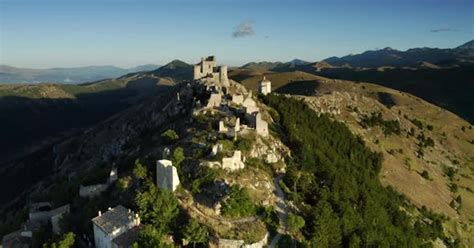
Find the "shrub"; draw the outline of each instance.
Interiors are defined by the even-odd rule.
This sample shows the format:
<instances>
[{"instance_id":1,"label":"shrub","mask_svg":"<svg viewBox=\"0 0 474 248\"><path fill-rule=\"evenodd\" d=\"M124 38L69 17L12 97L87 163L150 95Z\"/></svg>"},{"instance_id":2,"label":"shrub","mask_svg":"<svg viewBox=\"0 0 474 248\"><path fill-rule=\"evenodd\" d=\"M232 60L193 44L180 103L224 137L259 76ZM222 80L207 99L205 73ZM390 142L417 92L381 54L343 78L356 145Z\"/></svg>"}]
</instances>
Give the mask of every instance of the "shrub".
<instances>
[{"instance_id":1,"label":"shrub","mask_svg":"<svg viewBox=\"0 0 474 248\"><path fill-rule=\"evenodd\" d=\"M250 198L247 190L236 185L233 185L230 190L230 192L227 198L222 205L222 213L226 216L237 218L242 217L246 217L250 216L255 215L256 211L256 207Z\"/></svg>"},{"instance_id":2,"label":"shrub","mask_svg":"<svg viewBox=\"0 0 474 248\"><path fill-rule=\"evenodd\" d=\"M428 179L430 179L428 171L424 170L423 170L421 174L420 174L423 178Z\"/></svg>"},{"instance_id":3,"label":"shrub","mask_svg":"<svg viewBox=\"0 0 474 248\"><path fill-rule=\"evenodd\" d=\"M165 143L169 144L179 139L179 137L177 133L173 130L171 129L169 129L167 130L161 134L161 137L164 139Z\"/></svg>"},{"instance_id":4,"label":"shrub","mask_svg":"<svg viewBox=\"0 0 474 248\"><path fill-rule=\"evenodd\" d=\"M300 229L304 227L305 223L304 219L300 216L299 215L289 214L288 219L288 228L289 228L291 232L296 232L300 230Z\"/></svg>"}]
</instances>

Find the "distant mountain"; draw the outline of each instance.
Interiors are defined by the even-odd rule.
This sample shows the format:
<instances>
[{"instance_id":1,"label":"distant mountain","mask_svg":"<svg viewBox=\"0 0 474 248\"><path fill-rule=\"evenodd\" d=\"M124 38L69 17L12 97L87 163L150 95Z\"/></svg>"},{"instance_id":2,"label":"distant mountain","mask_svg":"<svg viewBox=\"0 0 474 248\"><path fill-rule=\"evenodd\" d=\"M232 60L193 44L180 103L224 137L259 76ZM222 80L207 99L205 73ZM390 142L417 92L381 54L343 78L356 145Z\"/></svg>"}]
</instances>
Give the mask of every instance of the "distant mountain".
<instances>
[{"instance_id":1,"label":"distant mountain","mask_svg":"<svg viewBox=\"0 0 474 248\"><path fill-rule=\"evenodd\" d=\"M413 66L422 61L434 64L450 61L453 63L466 61L474 61L474 40L452 49L426 48L413 48L405 51L401 51L388 47L378 50L372 50L361 53L362 54L349 55L342 57L331 57L324 60L326 62L332 65L341 66L346 64L355 67L365 67L374 68L384 66L393 66L400 67Z\"/></svg>"},{"instance_id":2,"label":"distant mountain","mask_svg":"<svg viewBox=\"0 0 474 248\"><path fill-rule=\"evenodd\" d=\"M4 65L0 65L0 84L5 83L35 83L44 82L67 83L67 84L74 83L80 83L101 80L111 78L115 78L131 72L146 71L152 70L158 68L158 65L150 64L142 65L135 67L126 69L113 66L91 66L68 68L33 69L25 68L20 68Z\"/></svg>"},{"instance_id":3,"label":"distant mountain","mask_svg":"<svg viewBox=\"0 0 474 248\"><path fill-rule=\"evenodd\" d=\"M271 62L264 61L260 62L251 62L244 65L239 68L246 69L250 69L262 71L272 70L274 68L282 64L281 62Z\"/></svg>"},{"instance_id":4,"label":"distant mountain","mask_svg":"<svg viewBox=\"0 0 474 248\"><path fill-rule=\"evenodd\" d=\"M167 64L157 69L150 72L149 73L149 74L160 77L170 77L179 80L192 79L193 77L193 65L188 64L180 60L173 60Z\"/></svg>"}]
</instances>

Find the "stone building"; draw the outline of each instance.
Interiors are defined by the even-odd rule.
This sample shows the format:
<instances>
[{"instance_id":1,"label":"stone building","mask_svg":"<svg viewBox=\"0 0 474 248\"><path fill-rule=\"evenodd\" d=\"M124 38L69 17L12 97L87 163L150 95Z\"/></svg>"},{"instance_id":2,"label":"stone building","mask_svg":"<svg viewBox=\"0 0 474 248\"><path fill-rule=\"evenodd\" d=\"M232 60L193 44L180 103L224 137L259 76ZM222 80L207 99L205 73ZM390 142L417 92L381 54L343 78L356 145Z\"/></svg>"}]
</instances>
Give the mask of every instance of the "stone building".
<instances>
[{"instance_id":1,"label":"stone building","mask_svg":"<svg viewBox=\"0 0 474 248\"><path fill-rule=\"evenodd\" d=\"M210 97L206 106L206 107L210 108L215 107L219 107L221 105L222 101L222 95L218 93L212 93Z\"/></svg>"},{"instance_id":2,"label":"stone building","mask_svg":"<svg viewBox=\"0 0 474 248\"><path fill-rule=\"evenodd\" d=\"M60 223L59 225L60 220L65 214L70 212L70 206L69 204L53 209L51 208L51 204L48 202L38 202L40 203L35 203L31 205L29 213L29 222L32 224L38 224L43 226L46 225L51 224L53 234L60 234L61 232Z\"/></svg>"},{"instance_id":3,"label":"stone building","mask_svg":"<svg viewBox=\"0 0 474 248\"><path fill-rule=\"evenodd\" d=\"M242 169L246 166L245 165L242 161L242 157L241 152L242 151L236 150L233 155L232 157L224 157L222 160L222 168L226 170L234 171L235 170Z\"/></svg>"},{"instance_id":4,"label":"stone building","mask_svg":"<svg viewBox=\"0 0 474 248\"><path fill-rule=\"evenodd\" d=\"M240 118L236 118L233 126L226 126L225 122L221 120L220 122L219 120L219 127L218 132L226 134L229 137L235 137L240 130Z\"/></svg>"},{"instance_id":5,"label":"stone building","mask_svg":"<svg viewBox=\"0 0 474 248\"><path fill-rule=\"evenodd\" d=\"M271 93L271 81L267 80L265 76L264 76L262 81L260 81L259 86L259 93L264 94L262 95L267 95L267 94Z\"/></svg>"},{"instance_id":6,"label":"stone building","mask_svg":"<svg viewBox=\"0 0 474 248\"><path fill-rule=\"evenodd\" d=\"M266 136L268 136L268 123L262 119L261 114L260 112L259 112L255 114L255 129L257 133L258 134L265 137Z\"/></svg>"},{"instance_id":7,"label":"stone building","mask_svg":"<svg viewBox=\"0 0 474 248\"><path fill-rule=\"evenodd\" d=\"M173 166L171 161L169 160L163 159L157 161L157 187L167 189L171 191L177 190L176 189L180 183L176 167Z\"/></svg>"},{"instance_id":8,"label":"stone building","mask_svg":"<svg viewBox=\"0 0 474 248\"><path fill-rule=\"evenodd\" d=\"M234 95L232 95L232 103L239 105L243 104L244 97L242 96L244 95L238 94Z\"/></svg>"},{"instance_id":9,"label":"stone building","mask_svg":"<svg viewBox=\"0 0 474 248\"><path fill-rule=\"evenodd\" d=\"M82 197L89 197L89 198L97 196L109 188L109 186L113 184L118 178L118 172L116 168L113 168L110 172L106 183L100 184L90 185L86 186L80 185L79 194Z\"/></svg>"},{"instance_id":10,"label":"stone building","mask_svg":"<svg viewBox=\"0 0 474 248\"><path fill-rule=\"evenodd\" d=\"M252 99L252 95L250 91L249 93L245 99L242 104L245 109L246 114L248 115L259 111L259 108L258 108L256 103L255 100Z\"/></svg>"},{"instance_id":11,"label":"stone building","mask_svg":"<svg viewBox=\"0 0 474 248\"><path fill-rule=\"evenodd\" d=\"M92 219L93 225L95 248L108 248L129 247L134 242L133 237L138 237L138 233L137 228L140 224L140 220L139 216L130 210L120 205L119 205L114 208L109 208L108 211L102 214L99 210L98 216ZM123 242L129 243L127 245Z\"/></svg>"},{"instance_id":12,"label":"stone building","mask_svg":"<svg viewBox=\"0 0 474 248\"><path fill-rule=\"evenodd\" d=\"M227 74L227 66L224 65L218 66L216 60L215 56L209 56L205 58L203 57L199 63L194 65L194 80L201 80L210 82L215 84L219 84L225 87L229 87L229 82Z\"/></svg>"}]
</instances>

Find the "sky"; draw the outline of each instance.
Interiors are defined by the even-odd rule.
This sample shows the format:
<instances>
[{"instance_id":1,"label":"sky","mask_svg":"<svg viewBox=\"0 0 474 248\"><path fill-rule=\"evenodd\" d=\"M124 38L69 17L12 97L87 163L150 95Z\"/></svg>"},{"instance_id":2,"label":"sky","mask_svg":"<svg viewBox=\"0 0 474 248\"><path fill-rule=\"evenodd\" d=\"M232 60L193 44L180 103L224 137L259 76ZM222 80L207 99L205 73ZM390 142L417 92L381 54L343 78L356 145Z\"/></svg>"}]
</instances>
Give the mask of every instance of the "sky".
<instances>
[{"instance_id":1,"label":"sky","mask_svg":"<svg viewBox=\"0 0 474 248\"><path fill-rule=\"evenodd\" d=\"M36 68L69 67L92 65L110 65L129 67L145 64L164 64L174 59L179 59L189 63L197 63L202 56L215 55L219 62L233 66L253 61L287 61L297 58L309 61L318 61L331 56L342 56L387 47L403 50L415 47L429 47L452 48L474 39L474 0L334 0L330 1L282 0L149 0L0 0L0 63L18 67Z\"/></svg>"}]
</instances>

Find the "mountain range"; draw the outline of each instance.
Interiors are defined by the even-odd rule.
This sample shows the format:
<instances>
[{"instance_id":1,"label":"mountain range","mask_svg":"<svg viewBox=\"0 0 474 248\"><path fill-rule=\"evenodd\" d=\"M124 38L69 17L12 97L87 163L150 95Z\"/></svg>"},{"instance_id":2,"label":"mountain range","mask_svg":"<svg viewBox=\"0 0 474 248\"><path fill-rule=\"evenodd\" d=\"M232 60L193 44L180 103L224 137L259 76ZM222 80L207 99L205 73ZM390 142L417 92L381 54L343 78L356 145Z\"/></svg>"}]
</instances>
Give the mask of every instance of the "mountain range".
<instances>
[{"instance_id":1,"label":"mountain range","mask_svg":"<svg viewBox=\"0 0 474 248\"><path fill-rule=\"evenodd\" d=\"M122 68L114 66L91 66L67 68L34 69L26 68L19 68L6 65L0 65L0 84L13 83L30 83L49 82L70 84L88 82L118 77L128 73L153 70L159 67L159 65L149 64L128 68Z\"/></svg>"}]
</instances>

